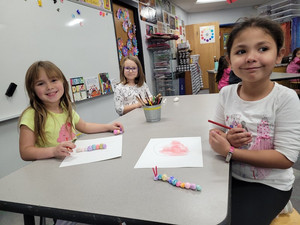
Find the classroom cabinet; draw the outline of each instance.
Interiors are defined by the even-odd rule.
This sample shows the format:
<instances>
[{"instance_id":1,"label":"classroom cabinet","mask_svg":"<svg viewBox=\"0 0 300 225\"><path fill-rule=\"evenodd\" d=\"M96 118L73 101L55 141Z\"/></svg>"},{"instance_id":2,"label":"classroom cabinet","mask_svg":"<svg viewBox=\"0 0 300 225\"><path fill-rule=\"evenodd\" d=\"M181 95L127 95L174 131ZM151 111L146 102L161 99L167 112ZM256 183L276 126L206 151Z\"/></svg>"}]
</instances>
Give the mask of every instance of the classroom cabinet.
<instances>
[{"instance_id":1,"label":"classroom cabinet","mask_svg":"<svg viewBox=\"0 0 300 225\"><path fill-rule=\"evenodd\" d=\"M155 81L156 94L160 93L164 96L171 96L179 94L179 81L176 77L176 72L175 74L176 66L176 60L173 60L172 48L168 42L174 38L167 36L167 38L153 36L148 39L148 49L151 53L153 72L153 77Z\"/></svg>"}]
</instances>

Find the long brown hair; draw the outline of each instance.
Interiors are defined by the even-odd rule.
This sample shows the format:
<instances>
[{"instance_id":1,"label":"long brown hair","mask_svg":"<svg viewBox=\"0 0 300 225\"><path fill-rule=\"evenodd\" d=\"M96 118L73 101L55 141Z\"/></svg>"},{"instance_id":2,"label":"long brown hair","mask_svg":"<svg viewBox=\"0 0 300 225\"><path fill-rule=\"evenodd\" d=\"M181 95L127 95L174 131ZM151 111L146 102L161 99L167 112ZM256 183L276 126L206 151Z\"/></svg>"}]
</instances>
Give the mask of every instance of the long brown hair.
<instances>
[{"instance_id":1,"label":"long brown hair","mask_svg":"<svg viewBox=\"0 0 300 225\"><path fill-rule=\"evenodd\" d=\"M37 142L39 145L47 143L47 139L45 133L45 125L48 114L47 110L43 102L39 99L34 90L34 86L36 81L39 77L39 73L41 68L43 68L49 79L56 78L63 82L64 92L60 100L60 104L63 109L67 111L68 115L66 122L70 122L74 128L72 121L72 104L71 99L69 93L69 86L67 81L64 75L60 69L56 65L49 61L37 61L30 66L26 73L25 80L25 85L30 102L30 107L26 108L20 117L19 124L22 117L25 111L30 108L33 108L35 113L34 116L34 132ZM40 142L38 138L38 137L40 137Z\"/></svg>"},{"instance_id":2,"label":"long brown hair","mask_svg":"<svg viewBox=\"0 0 300 225\"><path fill-rule=\"evenodd\" d=\"M136 63L138 71L138 74L136 78L135 79L135 85L136 83L138 87L140 87L144 84L145 80L145 77L142 66L139 60L136 56L128 56L124 57L121 64L120 77L120 83L125 84L127 83L127 80L124 74L125 61L130 60Z\"/></svg>"}]
</instances>

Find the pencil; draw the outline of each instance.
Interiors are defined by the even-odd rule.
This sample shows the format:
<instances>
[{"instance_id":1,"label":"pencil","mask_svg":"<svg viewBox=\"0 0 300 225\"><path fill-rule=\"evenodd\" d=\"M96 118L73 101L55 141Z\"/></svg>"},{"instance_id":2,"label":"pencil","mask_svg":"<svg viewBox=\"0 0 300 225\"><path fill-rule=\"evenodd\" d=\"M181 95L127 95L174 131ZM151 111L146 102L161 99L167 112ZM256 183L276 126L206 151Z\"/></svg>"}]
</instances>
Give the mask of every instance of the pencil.
<instances>
[{"instance_id":1,"label":"pencil","mask_svg":"<svg viewBox=\"0 0 300 225\"><path fill-rule=\"evenodd\" d=\"M137 96L136 95L137 100L144 106L145 104L142 99L141 99Z\"/></svg>"},{"instance_id":2,"label":"pencil","mask_svg":"<svg viewBox=\"0 0 300 225\"><path fill-rule=\"evenodd\" d=\"M209 122L222 127L227 129L231 129L232 128L225 125L215 122L211 120L208 120L208 122Z\"/></svg>"}]
</instances>

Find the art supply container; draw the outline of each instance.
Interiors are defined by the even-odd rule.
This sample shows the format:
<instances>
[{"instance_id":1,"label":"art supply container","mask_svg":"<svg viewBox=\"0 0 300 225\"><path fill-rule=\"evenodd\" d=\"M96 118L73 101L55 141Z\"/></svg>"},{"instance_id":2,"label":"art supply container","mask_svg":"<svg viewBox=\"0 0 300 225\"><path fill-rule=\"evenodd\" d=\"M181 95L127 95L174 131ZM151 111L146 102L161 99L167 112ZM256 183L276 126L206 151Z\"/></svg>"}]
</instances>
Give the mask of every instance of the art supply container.
<instances>
[{"instance_id":1,"label":"art supply container","mask_svg":"<svg viewBox=\"0 0 300 225\"><path fill-rule=\"evenodd\" d=\"M143 106L144 112L146 119L147 122L156 122L161 120L161 104L157 104L159 105L145 106Z\"/></svg>"}]
</instances>

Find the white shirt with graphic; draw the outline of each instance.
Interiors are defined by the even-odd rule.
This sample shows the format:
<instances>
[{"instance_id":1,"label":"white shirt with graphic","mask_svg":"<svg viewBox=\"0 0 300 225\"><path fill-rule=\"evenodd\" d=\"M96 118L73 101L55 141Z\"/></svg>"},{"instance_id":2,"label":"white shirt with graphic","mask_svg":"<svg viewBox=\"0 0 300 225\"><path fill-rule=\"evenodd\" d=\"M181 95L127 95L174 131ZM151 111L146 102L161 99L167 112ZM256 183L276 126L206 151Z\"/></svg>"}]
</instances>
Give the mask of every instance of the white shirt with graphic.
<instances>
[{"instance_id":1,"label":"white shirt with graphic","mask_svg":"<svg viewBox=\"0 0 300 225\"><path fill-rule=\"evenodd\" d=\"M132 86L127 85L129 84L125 84L119 83L121 84L116 85L114 92L114 99L115 107L116 111L120 116L123 115L124 106L130 105L138 103L136 96L141 96L144 100L146 97L146 92L150 98L151 97L152 97L148 86L145 82L140 88L136 85Z\"/></svg>"},{"instance_id":2,"label":"white shirt with graphic","mask_svg":"<svg viewBox=\"0 0 300 225\"><path fill-rule=\"evenodd\" d=\"M264 98L257 101L245 101L240 98L237 93L238 86L242 83L226 86L220 91L219 98L219 102L216 110L215 121L231 127L236 127L239 123L252 134L252 143L241 147L241 149L256 151L267 149L274 149L282 154L293 162L297 161L298 156L300 149L300 102L297 95L294 90L290 89L275 82L273 90ZM232 176L238 179L250 182L255 182L262 183L280 190L286 191L291 189L295 178L293 174L293 168L281 169L263 168L257 167L244 163L232 161Z\"/></svg>"}]
</instances>

